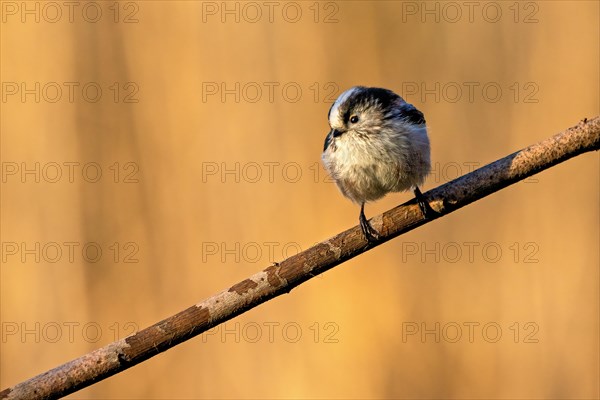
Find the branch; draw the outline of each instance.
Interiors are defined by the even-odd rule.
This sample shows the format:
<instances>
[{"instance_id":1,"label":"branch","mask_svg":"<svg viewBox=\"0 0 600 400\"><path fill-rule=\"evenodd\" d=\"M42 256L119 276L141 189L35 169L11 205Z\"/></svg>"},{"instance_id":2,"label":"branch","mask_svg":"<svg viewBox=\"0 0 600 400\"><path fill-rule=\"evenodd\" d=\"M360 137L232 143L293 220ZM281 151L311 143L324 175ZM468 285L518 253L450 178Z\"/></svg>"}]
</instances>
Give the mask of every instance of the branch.
<instances>
[{"instance_id":1,"label":"branch","mask_svg":"<svg viewBox=\"0 0 600 400\"><path fill-rule=\"evenodd\" d=\"M372 219L371 224L382 235L375 245L368 245L361 232L360 227L356 226L281 262L276 263L206 300L136 333L0 392L0 399L32 399L55 398L69 394L125 370L208 330L290 290L308 280L380 244L431 221L423 219L420 210L414 199ZM439 218L512 184L585 152L600 149L600 116L590 120L585 120L561 133L494 162L429 191L425 194L434 209L439 212Z\"/></svg>"}]
</instances>

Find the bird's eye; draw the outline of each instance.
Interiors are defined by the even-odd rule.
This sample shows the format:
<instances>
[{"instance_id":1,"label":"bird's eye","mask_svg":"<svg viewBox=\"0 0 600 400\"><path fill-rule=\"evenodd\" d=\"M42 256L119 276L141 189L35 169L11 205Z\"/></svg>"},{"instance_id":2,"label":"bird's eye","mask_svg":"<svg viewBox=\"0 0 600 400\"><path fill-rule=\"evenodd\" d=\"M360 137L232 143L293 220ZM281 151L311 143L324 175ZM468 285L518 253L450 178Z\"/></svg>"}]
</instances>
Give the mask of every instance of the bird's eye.
<instances>
[{"instance_id":1,"label":"bird's eye","mask_svg":"<svg viewBox=\"0 0 600 400\"><path fill-rule=\"evenodd\" d=\"M355 115L354 115L350 117L350 122L353 123L353 124L358 122L359 121L359 117Z\"/></svg>"}]
</instances>

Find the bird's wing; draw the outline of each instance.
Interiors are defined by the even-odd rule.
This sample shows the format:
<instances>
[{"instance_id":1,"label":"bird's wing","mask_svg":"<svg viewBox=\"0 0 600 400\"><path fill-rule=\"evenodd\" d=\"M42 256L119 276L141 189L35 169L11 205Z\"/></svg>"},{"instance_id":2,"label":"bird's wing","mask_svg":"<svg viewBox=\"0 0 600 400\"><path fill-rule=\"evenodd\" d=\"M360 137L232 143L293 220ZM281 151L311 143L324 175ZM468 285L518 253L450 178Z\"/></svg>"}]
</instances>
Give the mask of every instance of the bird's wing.
<instances>
[{"instance_id":1,"label":"bird's wing","mask_svg":"<svg viewBox=\"0 0 600 400\"><path fill-rule=\"evenodd\" d=\"M400 107L402 117L412 123L417 124L425 124L426 122L423 113L421 112L415 107L411 104L404 102Z\"/></svg>"}]
</instances>

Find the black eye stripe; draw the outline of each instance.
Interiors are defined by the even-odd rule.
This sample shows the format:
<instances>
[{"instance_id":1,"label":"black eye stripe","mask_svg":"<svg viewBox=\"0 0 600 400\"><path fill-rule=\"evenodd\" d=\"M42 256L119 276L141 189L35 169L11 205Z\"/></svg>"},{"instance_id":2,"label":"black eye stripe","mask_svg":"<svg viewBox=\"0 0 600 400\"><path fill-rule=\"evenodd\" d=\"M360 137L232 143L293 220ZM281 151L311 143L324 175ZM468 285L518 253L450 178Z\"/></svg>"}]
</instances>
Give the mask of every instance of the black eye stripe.
<instances>
[{"instance_id":1,"label":"black eye stripe","mask_svg":"<svg viewBox=\"0 0 600 400\"><path fill-rule=\"evenodd\" d=\"M344 112L343 117L344 123L346 123L348 122L351 115L351 110L349 108Z\"/></svg>"}]
</instances>

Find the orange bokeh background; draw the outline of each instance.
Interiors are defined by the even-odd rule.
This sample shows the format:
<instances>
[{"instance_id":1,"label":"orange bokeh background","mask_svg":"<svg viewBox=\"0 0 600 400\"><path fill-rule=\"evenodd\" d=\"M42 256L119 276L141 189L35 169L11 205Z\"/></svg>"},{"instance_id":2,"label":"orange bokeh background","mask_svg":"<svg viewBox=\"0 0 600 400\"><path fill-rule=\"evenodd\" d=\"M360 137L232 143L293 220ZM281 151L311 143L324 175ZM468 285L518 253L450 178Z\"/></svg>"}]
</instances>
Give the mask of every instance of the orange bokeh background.
<instances>
[{"instance_id":1,"label":"orange bokeh background","mask_svg":"<svg viewBox=\"0 0 600 400\"><path fill-rule=\"evenodd\" d=\"M391 88L424 112L429 127L434 170L423 189L429 189L554 134L599 111L599 4L591 1L499 2L254 2L139 1L80 3L2 2L1 49L1 323L0 387L6 388L167 317L294 253L358 223L358 207L342 197L319 164L331 101L346 88L358 84ZM70 396L78 399L263 398L595 398L599 396L599 162L597 153L577 157L376 248L231 321L135 367ZM408 193L390 195L366 208L370 217L412 198Z\"/></svg>"}]
</instances>

